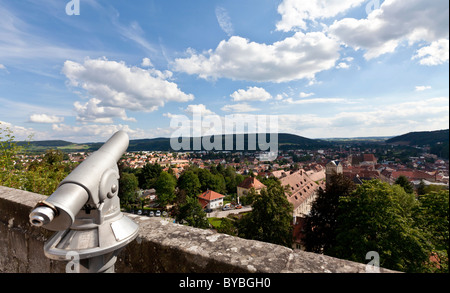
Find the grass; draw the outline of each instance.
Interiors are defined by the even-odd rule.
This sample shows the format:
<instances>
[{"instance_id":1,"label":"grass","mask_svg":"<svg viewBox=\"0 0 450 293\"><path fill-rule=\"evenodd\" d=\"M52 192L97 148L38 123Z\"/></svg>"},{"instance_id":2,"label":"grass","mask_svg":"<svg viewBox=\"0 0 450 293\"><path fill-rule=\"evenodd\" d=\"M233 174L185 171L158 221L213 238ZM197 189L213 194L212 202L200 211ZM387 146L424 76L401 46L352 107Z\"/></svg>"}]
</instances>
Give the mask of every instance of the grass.
<instances>
[{"instance_id":1,"label":"grass","mask_svg":"<svg viewBox=\"0 0 450 293\"><path fill-rule=\"evenodd\" d=\"M215 228L216 228L216 229L220 227L222 222L222 218L211 217L209 218L208 219L209 223Z\"/></svg>"}]
</instances>

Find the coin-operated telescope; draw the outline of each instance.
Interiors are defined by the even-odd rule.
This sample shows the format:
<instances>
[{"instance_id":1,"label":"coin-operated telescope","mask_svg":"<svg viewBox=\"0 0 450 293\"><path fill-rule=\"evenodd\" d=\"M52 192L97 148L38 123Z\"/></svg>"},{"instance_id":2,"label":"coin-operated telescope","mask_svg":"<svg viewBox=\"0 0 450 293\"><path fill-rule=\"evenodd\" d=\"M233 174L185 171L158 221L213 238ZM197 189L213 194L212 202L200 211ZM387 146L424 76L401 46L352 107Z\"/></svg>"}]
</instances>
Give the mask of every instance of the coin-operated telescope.
<instances>
[{"instance_id":1,"label":"coin-operated telescope","mask_svg":"<svg viewBox=\"0 0 450 293\"><path fill-rule=\"evenodd\" d=\"M129 141L128 135L122 131L118 131L99 149L87 158L68 175L65 179L61 181L56 191L45 200L38 203L29 216L32 225L59 232L55 233L44 245L44 253L48 258L58 260L76 260L71 264L72 271L83 272L114 272L114 267L119 251L137 236L139 226L120 211L120 201L118 195L119 185L118 181L119 177L117 162L128 147Z\"/></svg>"}]
</instances>

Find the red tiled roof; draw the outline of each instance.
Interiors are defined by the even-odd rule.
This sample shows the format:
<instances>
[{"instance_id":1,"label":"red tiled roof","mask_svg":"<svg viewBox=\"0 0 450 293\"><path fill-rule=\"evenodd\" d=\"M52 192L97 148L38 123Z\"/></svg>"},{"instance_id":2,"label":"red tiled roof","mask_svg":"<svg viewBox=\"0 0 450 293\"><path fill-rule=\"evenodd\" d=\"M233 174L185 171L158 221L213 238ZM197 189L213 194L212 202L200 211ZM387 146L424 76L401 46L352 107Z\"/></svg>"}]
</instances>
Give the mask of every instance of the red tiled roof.
<instances>
[{"instance_id":1,"label":"red tiled roof","mask_svg":"<svg viewBox=\"0 0 450 293\"><path fill-rule=\"evenodd\" d=\"M198 198L203 200L210 201L215 199L219 199L225 197L225 196L221 194L211 190L208 190L198 196Z\"/></svg>"},{"instance_id":2,"label":"red tiled roof","mask_svg":"<svg viewBox=\"0 0 450 293\"><path fill-rule=\"evenodd\" d=\"M247 188L245 189L255 188L255 190L261 189L267 187L255 178L250 176L251 177L248 177L242 182L238 185L238 187Z\"/></svg>"},{"instance_id":3,"label":"red tiled roof","mask_svg":"<svg viewBox=\"0 0 450 293\"><path fill-rule=\"evenodd\" d=\"M375 156L372 154L363 154L363 161L371 161L375 162L376 160Z\"/></svg>"}]
</instances>

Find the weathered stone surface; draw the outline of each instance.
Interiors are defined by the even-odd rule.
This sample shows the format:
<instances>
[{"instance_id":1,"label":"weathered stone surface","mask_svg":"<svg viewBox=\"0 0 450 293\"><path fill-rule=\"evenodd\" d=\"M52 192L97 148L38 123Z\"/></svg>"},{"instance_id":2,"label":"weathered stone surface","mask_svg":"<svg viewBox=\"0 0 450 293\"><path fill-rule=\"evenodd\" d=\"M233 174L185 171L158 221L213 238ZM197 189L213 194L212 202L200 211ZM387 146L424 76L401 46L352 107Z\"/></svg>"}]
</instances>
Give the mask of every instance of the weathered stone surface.
<instances>
[{"instance_id":1,"label":"weathered stone surface","mask_svg":"<svg viewBox=\"0 0 450 293\"><path fill-rule=\"evenodd\" d=\"M365 265L334 258L318 254L293 250L285 247L263 242L243 239L211 231L172 223L165 219L156 217L152 218L127 214L131 218L140 225L139 236L121 251L116 262L116 272L129 273L195 273L322 273L326 272L337 273L365 273ZM47 259L43 252L43 245L53 232L31 226L28 221L28 215L37 202L47 197L41 195L0 186L0 272L65 272L66 263ZM382 268L381 272L391 272Z\"/></svg>"}]
</instances>

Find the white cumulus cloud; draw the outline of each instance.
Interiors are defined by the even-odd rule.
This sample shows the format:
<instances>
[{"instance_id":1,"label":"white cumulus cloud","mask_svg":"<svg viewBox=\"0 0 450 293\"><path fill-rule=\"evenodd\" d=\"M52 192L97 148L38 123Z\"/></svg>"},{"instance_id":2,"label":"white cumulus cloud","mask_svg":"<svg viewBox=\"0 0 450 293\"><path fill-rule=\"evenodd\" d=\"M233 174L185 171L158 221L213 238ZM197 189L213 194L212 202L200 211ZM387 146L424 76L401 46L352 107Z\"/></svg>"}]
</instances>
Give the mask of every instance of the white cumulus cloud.
<instances>
[{"instance_id":1,"label":"white cumulus cloud","mask_svg":"<svg viewBox=\"0 0 450 293\"><path fill-rule=\"evenodd\" d=\"M195 74L202 78L207 79L229 78L235 80L283 82L302 79L313 79L316 73L332 68L339 57L339 43L321 32L311 32L307 33L297 32L292 36L272 44L257 43L238 36L233 36L227 40L221 41L215 50L209 50L199 54L190 49L186 52L191 56L184 58L179 58L174 61L173 66L174 70L191 74Z\"/></svg>"},{"instance_id":2,"label":"white cumulus cloud","mask_svg":"<svg viewBox=\"0 0 450 293\"><path fill-rule=\"evenodd\" d=\"M283 0L278 7L278 13L283 17L276 25L277 30L286 32L299 29L306 30L308 26L308 21L314 21L318 19L322 19L334 17L346 11L351 8L359 6L362 3L366 2L366 0L331 0L327 1L317 0L300 1L296 0Z\"/></svg>"},{"instance_id":3,"label":"white cumulus cloud","mask_svg":"<svg viewBox=\"0 0 450 293\"><path fill-rule=\"evenodd\" d=\"M240 89L236 91L230 95L233 99L233 101L237 102L240 101L266 101L272 98L272 96L265 89L258 87L248 87L248 89L246 90Z\"/></svg>"},{"instance_id":4,"label":"white cumulus cloud","mask_svg":"<svg viewBox=\"0 0 450 293\"><path fill-rule=\"evenodd\" d=\"M411 59L420 59L419 63L423 65L429 65L427 66L437 65L441 64L445 62L448 62L449 58L449 39L440 39L440 40L433 42L428 46L423 47L416 51L418 52Z\"/></svg>"},{"instance_id":5,"label":"white cumulus cloud","mask_svg":"<svg viewBox=\"0 0 450 293\"><path fill-rule=\"evenodd\" d=\"M29 121L35 123L60 123L64 121L64 117L59 117L55 115L39 114L33 114L29 116Z\"/></svg>"},{"instance_id":6,"label":"white cumulus cloud","mask_svg":"<svg viewBox=\"0 0 450 293\"><path fill-rule=\"evenodd\" d=\"M186 102L194 99L193 94L187 94L180 90L177 84L168 80L173 74L168 71L164 72L151 68L147 70L137 67L131 67L122 62L110 61L105 58L99 59L85 59L83 64L71 61L66 61L62 70L63 74L68 78L70 86L82 89L86 91L88 96L96 99L85 104L77 103L75 107L80 119L94 120L97 118L103 119L103 122L111 122L104 120L113 117L118 117L127 120L124 110L152 112L163 106L168 102Z\"/></svg>"},{"instance_id":7,"label":"white cumulus cloud","mask_svg":"<svg viewBox=\"0 0 450 293\"><path fill-rule=\"evenodd\" d=\"M357 49L362 49L366 50L364 57L368 60L379 56L386 53L394 52L399 45L404 42L410 45L423 41L431 43L443 39L447 39L448 45L449 25L449 2L446 0L436 0L432 2L425 0L411 0L407 1L397 0L387 0L382 3L379 9L373 10L365 19L345 18L341 20L337 20L328 28L328 32L340 40L347 45ZM430 54L434 56L437 47L442 47L442 42L431 48L418 53L417 58ZM435 59L428 59L423 63L436 63Z\"/></svg>"}]
</instances>

